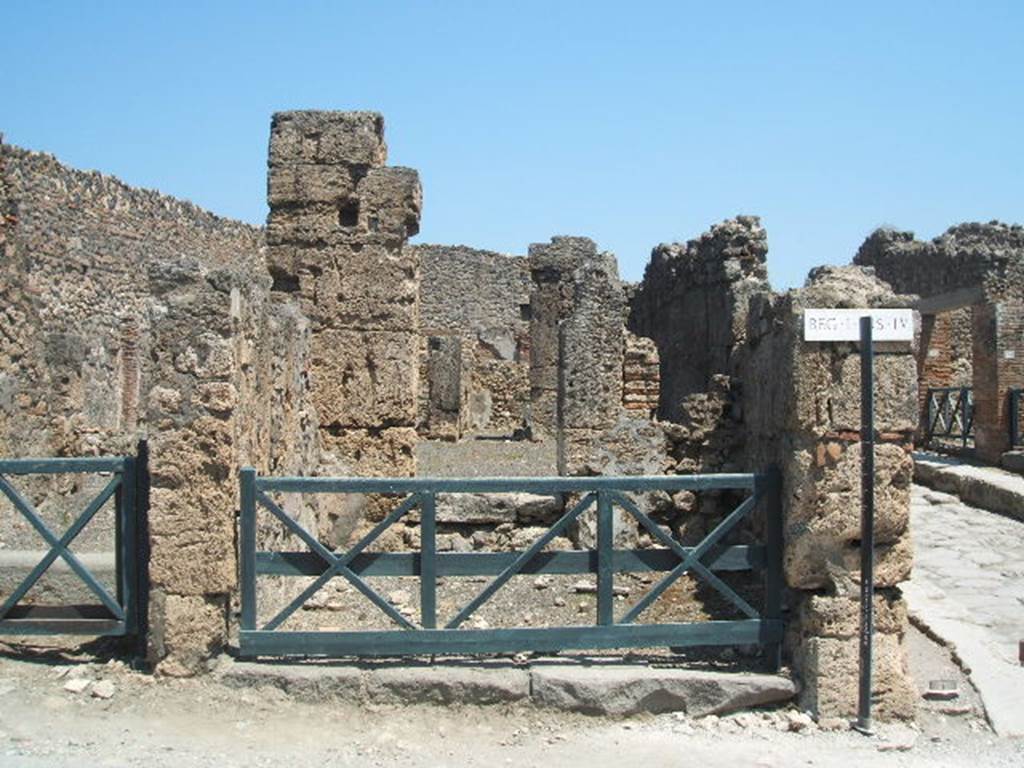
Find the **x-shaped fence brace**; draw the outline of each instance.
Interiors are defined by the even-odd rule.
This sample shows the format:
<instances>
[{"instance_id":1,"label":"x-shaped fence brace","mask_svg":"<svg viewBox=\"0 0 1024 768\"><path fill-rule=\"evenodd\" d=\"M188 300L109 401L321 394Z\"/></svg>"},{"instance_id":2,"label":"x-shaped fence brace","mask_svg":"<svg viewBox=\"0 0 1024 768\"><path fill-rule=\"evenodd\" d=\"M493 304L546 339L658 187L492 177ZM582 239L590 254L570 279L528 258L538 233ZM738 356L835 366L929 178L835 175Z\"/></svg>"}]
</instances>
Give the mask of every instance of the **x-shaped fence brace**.
<instances>
[{"instance_id":1,"label":"x-shaped fence brace","mask_svg":"<svg viewBox=\"0 0 1024 768\"><path fill-rule=\"evenodd\" d=\"M403 629L431 629L435 626L434 582L434 492L414 492L350 549L343 553L334 553L285 512L263 490L255 490L255 501L267 510L323 560L326 569L291 602L264 625L263 630L275 630L335 576L342 576ZM677 556L680 562L617 622L609 614L607 623L631 624L685 573L692 572L702 579L749 618L760 619L760 614L701 561L758 503L759 495L756 491L732 511L695 547L688 551L645 514L622 492L604 490L587 493L527 549L522 552L502 571L446 625L445 629L456 629L573 522L597 502L599 509L599 533L611 541L611 510L615 504L626 510L653 536ZM417 506L422 509L421 524L429 527L421 537L425 550L421 552L421 597L422 621L419 628L399 612L349 567L353 560L377 539L379 535ZM610 569L604 577L610 579Z\"/></svg>"},{"instance_id":2,"label":"x-shaped fence brace","mask_svg":"<svg viewBox=\"0 0 1024 768\"><path fill-rule=\"evenodd\" d=\"M930 418L928 429L928 436L964 437L971 433L973 426L973 403L970 389L961 388L953 390L929 390L929 409Z\"/></svg>"},{"instance_id":3,"label":"x-shaped fence brace","mask_svg":"<svg viewBox=\"0 0 1024 768\"><path fill-rule=\"evenodd\" d=\"M125 611L119 603L69 549L70 545L97 513L122 485L122 475L116 472L105 487L90 502L62 536L58 538L42 519L38 512L6 478L0 475L0 490L46 542L51 547L47 553L19 585L0 606L0 619L4 618L25 596L58 557L64 560L72 570L96 596L113 617L120 621L126 621Z\"/></svg>"}]
</instances>

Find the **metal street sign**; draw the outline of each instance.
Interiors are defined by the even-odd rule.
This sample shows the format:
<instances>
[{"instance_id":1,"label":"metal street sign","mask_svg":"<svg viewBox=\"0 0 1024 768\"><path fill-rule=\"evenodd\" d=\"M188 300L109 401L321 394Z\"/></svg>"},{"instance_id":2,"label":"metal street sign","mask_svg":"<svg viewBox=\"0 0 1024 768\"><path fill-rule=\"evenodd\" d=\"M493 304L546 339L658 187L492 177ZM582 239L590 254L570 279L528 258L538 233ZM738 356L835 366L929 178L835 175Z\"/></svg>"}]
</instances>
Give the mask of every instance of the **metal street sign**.
<instances>
[{"instance_id":1,"label":"metal street sign","mask_svg":"<svg viewBox=\"0 0 1024 768\"><path fill-rule=\"evenodd\" d=\"M857 341L861 340L860 321L861 317L870 317L872 321L872 331L873 341L912 341L914 337L913 309L843 309L809 308L804 310L804 341L834 342L841 341Z\"/></svg>"}]
</instances>

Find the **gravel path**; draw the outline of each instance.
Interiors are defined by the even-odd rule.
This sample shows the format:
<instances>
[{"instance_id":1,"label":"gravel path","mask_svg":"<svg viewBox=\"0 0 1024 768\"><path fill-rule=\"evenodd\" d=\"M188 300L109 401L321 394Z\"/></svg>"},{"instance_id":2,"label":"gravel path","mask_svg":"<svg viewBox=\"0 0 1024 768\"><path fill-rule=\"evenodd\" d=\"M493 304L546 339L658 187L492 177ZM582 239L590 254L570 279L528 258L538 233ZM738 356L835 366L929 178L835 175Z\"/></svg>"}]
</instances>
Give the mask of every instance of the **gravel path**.
<instances>
[{"instance_id":1,"label":"gravel path","mask_svg":"<svg viewBox=\"0 0 1024 768\"><path fill-rule=\"evenodd\" d=\"M695 719L679 714L616 719L592 718L514 705L471 707L353 705L336 699L317 704L293 700L274 688L232 690L213 679L157 680L87 654L34 653L23 645L15 654L0 643L0 764L6 768L68 768L75 766L174 768L310 765L395 768L533 766L551 768L563 766L672 768L697 765L709 768L819 766L1006 768L1024 766L1024 740L999 739L970 712L970 701L923 705L917 725L882 725L873 739L850 731L822 732L803 714L791 709ZM946 650L915 633L911 649L912 669L920 678L956 673Z\"/></svg>"}]
</instances>

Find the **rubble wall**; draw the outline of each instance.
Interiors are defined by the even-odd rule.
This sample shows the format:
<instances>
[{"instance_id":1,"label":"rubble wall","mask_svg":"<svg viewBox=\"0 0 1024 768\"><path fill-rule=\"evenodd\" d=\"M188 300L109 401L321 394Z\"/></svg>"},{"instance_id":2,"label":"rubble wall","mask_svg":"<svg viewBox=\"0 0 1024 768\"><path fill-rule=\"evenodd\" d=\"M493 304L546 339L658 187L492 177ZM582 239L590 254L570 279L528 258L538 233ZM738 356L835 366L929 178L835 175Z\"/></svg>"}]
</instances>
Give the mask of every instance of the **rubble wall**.
<instances>
[{"instance_id":1,"label":"rubble wall","mask_svg":"<svg viewBox=\"0 0 1024 768\"><path fill-rule=\"evenodd\" d=\"M433 346L439 346L445 337L461 338L460 353L468 374L465 389L463 429L468 430L510 434L523 426L529 405L530 317L530 276L525 258L460 246L419 245L411 247L419 259L421 271L421 302L420 321L425 362L432 357L429 339L437 339ZM442 393L452 389L452 383L441 379L429 379L421 391L418 422L421 435L428 437L454 437L448 420L438 413L438 401L429 393L436 388Z\"/></svg>"},{"instance_id":2,"label":"rubble wall","mask_svg":"<svg viewBox=\"0 0 1024 768\"><path fill-rule=\"evenodd\" d=\"M912 232L881 228L872 233L860 247L854 259L856 265L873 267L878 277L887 282L899 293L929 297L977 285L983 288L985 299L991 301L1024 297L1024 227L994 221L987 224L966 223L951 227L943 234L929 241L917 241Z\"/></svg>"},{"instance_id":3,"label":"rubble wall","mask_svg":"<svg viewBox=\"0 0 1024 768\"><path fill-rule=\"evenodd\" d=\"M854 615L858 591L860 539L860 369L858 348L852 343L810 343L802 341L802 310L807 307L908 307L913 298L895 295L889 286L856 267L824 268L813 271L805 288L754 300L748 319L749 350L742 369L746 462L755 467L778 465L783 472L784 569L797 621L791 621L790 652L803 681L803 702L821 717L845 717L855 713L857 683L857 640L848 620L837 630L840 617ZM912 436L917 423L915 350L904 344L880 344L876 362L876 516L875 581L881 597L898 618L904 611L897 584L910 576L912 553L909 526ZM880 621L874 685L880 719L913 717L915 695L907 673L902 643L906 620Z\"/></svg>"},{"instance_id":4,"label":"rubble wall","mask_svg":"<svg viewBox=\"0 0 1024 768\"><path fill-rule=\"evenodd\" d=\"M769 290L765 260L767 252L767 236L757 217L741 216L716 225L700 237L683 244L661 244L654 249L642 282L632 297L628 325L632 332L655 340L661 361L659 418L678 421L685 396L707 392L712 375L733 373L736 350L742 346L746 332L746 310L751 296Z\"/></svg>"},{"instance_id":5,"label":"rubble wall","mask_svg":"<svg viewBox=\"0 0 1024 768\"><path fill-rule=\"evenodd\" d=\"M305 368L305 321L290 308L269 299L270 278L263 263L263 234L258 228L219 218L183 201L125 185L112 177L67 168L51 157L5 145L0 148L4 197L2 296L0 451L7 456L66 456L130 454L141 438L149 441L151 474L150 525L150 658L162 671L174 674L194 673L227 641L231 595L236 583L235 540L237 469L247 463L265 469L302 466L315 451L302 372ZM56 487L49 496L43 492L41 506L77 506L77 495ZM111 511L87 527L113 527ZM39 543L25 539L4 544L33 547Z\"/></svg>"}]
</instances>

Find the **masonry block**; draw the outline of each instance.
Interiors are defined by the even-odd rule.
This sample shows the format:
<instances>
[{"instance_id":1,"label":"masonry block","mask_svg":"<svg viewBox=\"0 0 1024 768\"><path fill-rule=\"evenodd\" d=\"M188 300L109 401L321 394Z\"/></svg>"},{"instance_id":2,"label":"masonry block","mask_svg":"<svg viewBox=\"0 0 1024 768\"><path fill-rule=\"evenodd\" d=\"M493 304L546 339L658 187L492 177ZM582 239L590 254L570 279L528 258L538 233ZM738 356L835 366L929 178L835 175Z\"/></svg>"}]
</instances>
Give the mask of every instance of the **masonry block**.
<instances>
[{"instance_id":1,"label":"masonry block","mask_svg":"<svg viewBox=\"0 0 1024 768\"><path fill-rule=\"evenodd\" d=\"M317 409L322 427L378 428L396 425L413 425L416 417L416 395L419 377L418 338L415 333L340 329L328 329L317 334L313 337L310 370L312 399Z\"/></svg>"},{"instance_id":2,"label":"masonry block","mask_svg":"<svg viewBox=\"0 0 1024 768\"><path fill-rule=\"evenodd\" d=\"M337 164L367 168L383 165L386 161L386 147L383 136L384 120L380 114L371 112L288 111L275 113L272 117L269 162L272 168L284 165L313 164Z\"/></svg>"}]
</instances>

